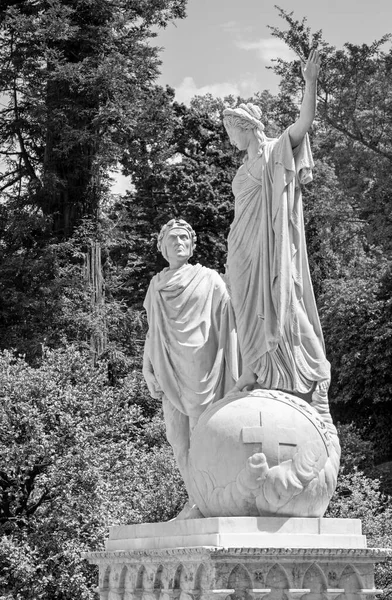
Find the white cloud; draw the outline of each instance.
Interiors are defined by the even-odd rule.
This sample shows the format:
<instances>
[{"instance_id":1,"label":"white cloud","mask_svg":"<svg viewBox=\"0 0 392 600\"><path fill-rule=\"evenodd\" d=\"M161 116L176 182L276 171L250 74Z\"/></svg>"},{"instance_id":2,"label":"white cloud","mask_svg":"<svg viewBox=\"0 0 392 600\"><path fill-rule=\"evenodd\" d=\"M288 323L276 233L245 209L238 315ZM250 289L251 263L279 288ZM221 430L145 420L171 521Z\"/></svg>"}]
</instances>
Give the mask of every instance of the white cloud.
<instances>
[{"instance_id":1,"label":"white cloud","mask_svg":"<svg viewBox=\"0 0 392 600\"><path fill-rule=\"evenodd\" d=\"M198 87L192 77L185 77L184 79L176 89L176 101L186 103L184 104L189 104L191 99L196 95L201 95L210 94L216 97L223 97L231 94L235 95L239 95L239 87L235 84L228 82L208 84L208 85Z\"/></svg>"},{"instance_id":2,"label":"white cloud","mask_svg":"<svg viewBox=\"0 0 392 600\"><path fill-rule=\"evenodd\" d=\"M299 57L281 40L276 38L263 38L257 41L252 42L252 41L237 40L235 43L237 47L243 50L256 52L260 60L267 63L274 59L279 58L286 60L292 60Z\"/></svg>"},{"instance_id":3,"label":"white cloud","mask_svg":"<svg viewBox=\"0 0 392 600\"><path fill-rule=\"evenodd\" d=\"M221 29L226 32L231 34L242 35L250 32L254 29L253 28L252 26L245 26L241 24L236 21L227 21L229 22L222 23L220 26Z\"/></svg>"},{"instance_id":4,"label":"white cloud","mask_svg":"<svg viewBox=\"0 0 392 600\"><path fill-rule=\"evenodd\" d=\"M215 97L220 97L222 98L229 95L249 97L253 95L260 87L260 86L255 76L247 73L238 83L230 82L218 82L198 87L193 78L191 77L185 77L184 79L176 89L176 100L189 105L190 101L194 96L210 94Z\"/></svg>"}]
</instances>

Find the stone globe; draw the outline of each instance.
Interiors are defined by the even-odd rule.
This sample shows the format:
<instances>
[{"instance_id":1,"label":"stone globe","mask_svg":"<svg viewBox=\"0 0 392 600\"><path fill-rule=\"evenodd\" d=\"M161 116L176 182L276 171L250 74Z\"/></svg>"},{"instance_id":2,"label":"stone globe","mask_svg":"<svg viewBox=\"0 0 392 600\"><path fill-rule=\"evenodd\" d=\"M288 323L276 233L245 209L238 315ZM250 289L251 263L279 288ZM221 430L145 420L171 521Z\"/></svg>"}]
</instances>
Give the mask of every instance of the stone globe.
<instances>
[{"instance_id":1,"label":"stone globe","mask_svg":"<svg viewBox=\"0 0 392 600\"><path fill-rule=\"evenodd\" d=\"M224 516L261 516L322 517L335 489L339 465L340 449L335 427L331 423L327 423L309 403L293 395L277 391L259 389L249 392L231 393L218 402L210 405L202 415L192 433L189 455L189 473L192 480L192 493L199 509L205 517Z\"/></svg>"}]
</instances>

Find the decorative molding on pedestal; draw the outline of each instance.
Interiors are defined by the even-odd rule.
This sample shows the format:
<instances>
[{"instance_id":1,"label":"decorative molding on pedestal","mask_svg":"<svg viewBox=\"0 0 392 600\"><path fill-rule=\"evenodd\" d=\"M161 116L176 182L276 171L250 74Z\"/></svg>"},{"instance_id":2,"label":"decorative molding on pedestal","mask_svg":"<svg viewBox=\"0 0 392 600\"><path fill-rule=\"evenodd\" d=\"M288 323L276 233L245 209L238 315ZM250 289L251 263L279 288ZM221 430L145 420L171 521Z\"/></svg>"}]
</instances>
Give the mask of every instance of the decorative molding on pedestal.
<instances>
[{"instance_id":1,"label":"decorative molding on pedestal","mask_svg":"<svg viewBox=\"0 0 392 600\"><path fill-rule=\"evenodd\" d=\"M346 519L340 525L340 539L343 547L339 548L331 541L332 547L317 547L317 541L324 545L342 520L328 519L268 519L250 518L211 519L139 525L111 528L106 551L86 553L83 557L99 566L99 592L101 600L332 600L374 600L375 595L382 592L374 587L374 563L384 561L392 556L392 550L366 548L366 539L361 534L359 521ZM243 536L248 532L249 546L226 547L215 545L173 547L169 534L166 548L154 547L162 545L162 533L170 531L175 534L181 531L185 542L195 538L197 531L200 538L211 533ZM274 547L268 547L263 543L270 540L274 528L276 540ZM294 548L285 544L277 548L279 540L287 542L287 535L294 543ZM309 547L300 547L300 537L308 541ZM126 537L130 532L139 534L138 538ZM130 549L144 544L150 548ZM156 527L157 537L150 537Z\"/></svg>"},{"instance_id":2,"label":"decorative molding on pedestal","mask_svg":"<svg viewBox=\"0 0 392 600\"><path fill-rule=\"evenodd\" d=\"M163 556L166 560L180 558L185 561L192 560L196 557L198 561L207 558L217 559L230 557L234 559L242 556L251 557L262 557L268 559L274 557L283 560L294 558L312 561L317 559L330 561L335 559L340 561L345 560L358 560L382 562L392 557L392 550L376 548L356 549L320 549L314 548L308 549L286 548L226 548L218 549L210 547L202 548L174 548L159 550L131 551L99 551L83 553L83 558L88 559L91 563L96 564L110 560L117 563L131 559L155 561L157 557Z\"/></svg>"}]
</instances>

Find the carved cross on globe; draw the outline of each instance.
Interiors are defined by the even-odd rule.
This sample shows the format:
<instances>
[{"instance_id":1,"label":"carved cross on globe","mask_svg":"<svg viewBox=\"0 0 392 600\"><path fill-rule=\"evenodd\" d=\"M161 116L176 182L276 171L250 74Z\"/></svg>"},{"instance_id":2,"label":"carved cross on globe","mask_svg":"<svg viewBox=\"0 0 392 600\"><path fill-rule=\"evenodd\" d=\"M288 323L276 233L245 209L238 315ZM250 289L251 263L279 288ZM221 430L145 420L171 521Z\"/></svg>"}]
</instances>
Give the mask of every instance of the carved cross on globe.
<instances>
[{"instance_id":1,"label":"carved cross on globe","mask_svg":"<svg viewBox=\"0 0 392 600\"><path fill-rule=\"evenodd\" d=\"M287 460L292 459L297 451L297 437L295 428L282 427L276 424L276 417L266 412L262 414L260 411L259 416L259 425L243 427L241 431L242 441L245 444L253 444L252 453L258 453L262 452L269 457L268 463L270 467L281 463ZM266 430L272 431L276 430L276 435L266 435Z\"/></svg>"}]
</instances>

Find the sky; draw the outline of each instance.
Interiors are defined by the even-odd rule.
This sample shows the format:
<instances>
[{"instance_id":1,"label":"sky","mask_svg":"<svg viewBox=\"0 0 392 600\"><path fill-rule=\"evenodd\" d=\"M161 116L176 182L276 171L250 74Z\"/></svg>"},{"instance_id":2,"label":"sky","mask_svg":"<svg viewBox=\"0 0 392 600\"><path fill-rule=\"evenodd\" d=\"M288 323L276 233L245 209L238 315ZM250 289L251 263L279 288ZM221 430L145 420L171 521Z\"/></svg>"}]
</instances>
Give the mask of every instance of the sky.
<instances>
[{"instance_id":1,"label":"sky","mask_svg":"<svg viewBox=\"0 0 392 600\"><path fill-rule=\"evenodd\" d=\"M390 0L297 0L221 0L188 0L186 18L169 25L159 33L154 43L163 48L161 55L162 62L160 84L175 87L177 100L187 103L194 95L209 93L218 96L224 96L231 93L236 95L251 96L257 91L268 89L273 93L277 93L278 79L267 67L273 57L291 57L283 43L271 36L268 25L287 29L286 24L275 7L275 2L287 12L294 12L294 18L300 20L305 16L312 31L322 30L324 39L333 46L342 47L344 43L369 44L392 31L392 4Z\"/></svg>"},{"instance_id":2,"label":"sky","mask_svg":"<svg viewBox=\"0 0 392 600\"><path fill-rule=\"evenodd\" d=\"M255 92L267 89L277 94L279 78L267 67L273 58L292 58L291 53L283 43L272 36L269 26L287 29L286 23L279 15L275 2L287 12L293 12L293 18L301 21L305 16L312 33L322 29L324 40L340 49L347 42L358 44L370 44L384 35L392 32L392 0L294 0L203 0L188 0L186 18L170 24L159 32L153 43L161 48L161 74L158 83L164 86L169 85L176 90L176 100L189 104L193 96L209 93L223 97L229 94L251 97ZM118 173L112 192L123 193L129 186L129 180Z\"/></svg>"}]
</instances>

